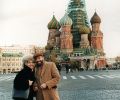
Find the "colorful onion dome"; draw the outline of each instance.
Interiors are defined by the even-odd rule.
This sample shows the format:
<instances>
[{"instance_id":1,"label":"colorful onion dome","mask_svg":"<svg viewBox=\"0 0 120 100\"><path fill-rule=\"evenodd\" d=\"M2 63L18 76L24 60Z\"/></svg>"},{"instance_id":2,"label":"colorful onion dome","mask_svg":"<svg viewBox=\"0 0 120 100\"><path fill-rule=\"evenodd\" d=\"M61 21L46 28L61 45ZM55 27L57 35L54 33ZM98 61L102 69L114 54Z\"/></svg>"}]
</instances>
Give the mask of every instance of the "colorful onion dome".
<instances>
[{"instance_id":1,"label":"colorful onion dome","mask_svg":"<svg viewBox=\"0 0 120 100\"><path fill-rule=\"evenodd\" d=\"M92 17L90 22L92 23L90 24L97 23L101 23L101 20L97 13L95 12L93 16L94 17Z\"/></svg>"},{"instance_id":2,"label":"colorful onion dome","mask_svg":"<svg viewBox=\"0 0 120 100\"><path fill-rule=\"evenodd\" d=\"M84 25L81 25L79 29L80 34L89 34L90 32L90 28Z\"/></svg>"},{"instance_id":3,"label":"colorful onion dome","mask_svg":"<svg viewBox=\"0 0 120 100\"><path fill-rule=\"evenodd\" d=\"M54 15L53 16L52 20L48 23L48 29L60 29L60 25L58 21L57 20Z\"/></svg>"},{"instance_id":4,"label":"colorful onion dome","mask_svg":"<svg viewBox=\"0 0 120 100\"><path fill-rule=\"evenodd\" d=\"M65 15L61 18L60 23L61 27L62 26L70 25L71 27L72 23L72 20L68 15L66 12Z\"/></svg>"}]
</instances>

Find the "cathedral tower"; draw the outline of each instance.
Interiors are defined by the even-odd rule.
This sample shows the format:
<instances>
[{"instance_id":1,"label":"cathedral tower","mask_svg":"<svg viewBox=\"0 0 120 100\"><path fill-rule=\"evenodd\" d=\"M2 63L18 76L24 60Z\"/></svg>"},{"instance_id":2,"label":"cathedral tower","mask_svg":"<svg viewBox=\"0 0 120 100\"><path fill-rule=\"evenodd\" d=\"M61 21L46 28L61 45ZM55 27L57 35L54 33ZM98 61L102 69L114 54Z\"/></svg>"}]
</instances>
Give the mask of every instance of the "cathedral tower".
<instances>
[{"instance_id":1,"label":"cathedral tower","mask_svg":"<svg viewBox=\"0 0 120 100\"><path fill-rule=\"evenodd\" d=\"M79 32L81 33L81 37L80 46L82 48L88 48L89 46L88 34L90 33L90 29L84 25L82 26L80 26L80 28Z\"/></svg>"},{"instance_id":2,"label":"cathedral tower","mask_svg":"<svg viewBox=\"0 0 120 100\"><path fill-rule=\"evenodd\" d=\"M72 28L73 40L73 44L74 48L79 48L80 45L81 33L79 33L80 26L85 24L85 26L89 27L89 25L88 18L86 10L85 0L70 0L70 2L68 6L68 14L72 20L73 22Z\"/></svg>"},{"instance_id":3,"label":"cathedral tower","mask_svg":"<svg viewBox=\"0 0 120 100\"><path fill-rule=\"evenodd\" d=\"M52 20L48 23L49 34L47 44L48 45L52 47L55 47L56 46L56 42L58 42L60 40L58 38L60 26L59 22L57 21L54 15L53 16ZM57 37L57 41L56 40ZM57 44L58 44L59 43L57 43Z\"/></svg>"},{"instance_id":4,"label":"cathedral tower","mask_svg":"<svg viewBox=\"0 0 120 100\"><path fill-rule=\"evenodd\" d=\"M92 30L91 35L91 45L95 50L96 48L97 52L103 52L103 34L100 29L100 25L101 21L100 17L98 16L96 12L95 12L92 18L91 19Z\"/></svg>"},{"instance_id":5,"label":"cathedral tower","mask_svg":"<svg viewBox=\"0 0 120 100\"><path fill-rule=\"evenodd\" d=\"M61 52L66 53L68 54L73 52L73 37L71 33L71 31L72 19L68 16L67 12L62 19L61 17L60 23L61 27L61 33L60 37L61 43Z\"/></svg>"},{"instance_id":6,"label":"cathedral tower","mask_svg":"<svg viewBox=\"0 0 120 100\"><path fill-rule=\"evenodd\" d=\"M91 47L95 49L96 49L97 53L97 65L99 68L105 66L106 64L105 54L103 50L103 34L100 29L100 25L101 21L100 17L98 16L96 12L95 12L92 18L91 19L92 30L91 35Z\"/></svg>"}]
</instances>

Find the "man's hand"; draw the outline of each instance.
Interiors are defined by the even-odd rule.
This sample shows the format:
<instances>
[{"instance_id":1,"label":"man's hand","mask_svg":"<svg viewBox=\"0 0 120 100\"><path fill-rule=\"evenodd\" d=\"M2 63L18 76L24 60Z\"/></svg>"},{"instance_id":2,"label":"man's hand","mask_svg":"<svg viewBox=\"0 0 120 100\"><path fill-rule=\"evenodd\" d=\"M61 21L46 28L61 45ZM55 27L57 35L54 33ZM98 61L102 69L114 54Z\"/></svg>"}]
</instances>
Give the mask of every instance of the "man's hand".
<instances>
[{"instance_id":1,"label":"man's hand","mask_svg":"<svg viewBox=\"0 0 120 100\"><path fill-rule=\"evenodd\" d=\"M44 82L40 87L43 89L45 89L47 86Z\"/></svg>"}]
</instances>

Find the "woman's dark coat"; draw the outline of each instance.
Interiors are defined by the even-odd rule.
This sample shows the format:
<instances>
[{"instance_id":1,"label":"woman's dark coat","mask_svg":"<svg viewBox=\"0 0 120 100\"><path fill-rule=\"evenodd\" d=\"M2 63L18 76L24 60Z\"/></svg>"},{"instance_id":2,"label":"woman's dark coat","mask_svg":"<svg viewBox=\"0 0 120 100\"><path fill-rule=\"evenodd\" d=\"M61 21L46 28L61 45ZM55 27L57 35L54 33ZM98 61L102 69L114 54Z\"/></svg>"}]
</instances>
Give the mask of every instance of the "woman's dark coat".
<instances>
[{"instance_id":1,"label":"woman's dark coat","mask_svg":"<svg viewBox=\"0 0 120 100\"><path fill-rule=\"evenodd\" d=\"M29 87L29 80L33 81L34 83L35 80L34 73L29 67L25 66L16 76L14 80L14 85L13 85L15 89L20 90L27 90ZM28 100L32 100L33 99L29 99L32 98L34 93L33 88L33 86L30 86L30 92Z\"/></svg>"}]
</instances>

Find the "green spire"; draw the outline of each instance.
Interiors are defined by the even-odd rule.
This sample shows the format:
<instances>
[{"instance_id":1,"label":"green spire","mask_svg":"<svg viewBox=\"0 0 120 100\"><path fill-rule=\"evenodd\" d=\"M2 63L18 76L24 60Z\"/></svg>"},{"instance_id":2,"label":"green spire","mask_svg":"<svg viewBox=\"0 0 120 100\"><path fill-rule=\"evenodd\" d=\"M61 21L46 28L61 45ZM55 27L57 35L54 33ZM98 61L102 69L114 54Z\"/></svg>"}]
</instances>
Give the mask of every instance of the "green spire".
<instances>
[{"instance_id":1,"label":"green spire","mask_svg":"<svg viewBox=\"0 0 120 100\"><path fill-rule=\"evenodd\" d=\"M70 0L70 2L68 6L68 11L67 9L68 14L72 20L73 21L72 28L73 40L73 44L74 48L79 48L80 43L81 39L80 41L81 34L79 34L79 29L81 25L84 26L89 27L89 23L87 14L86 9L85 0Z\"/></svg>"}]
</instances>

